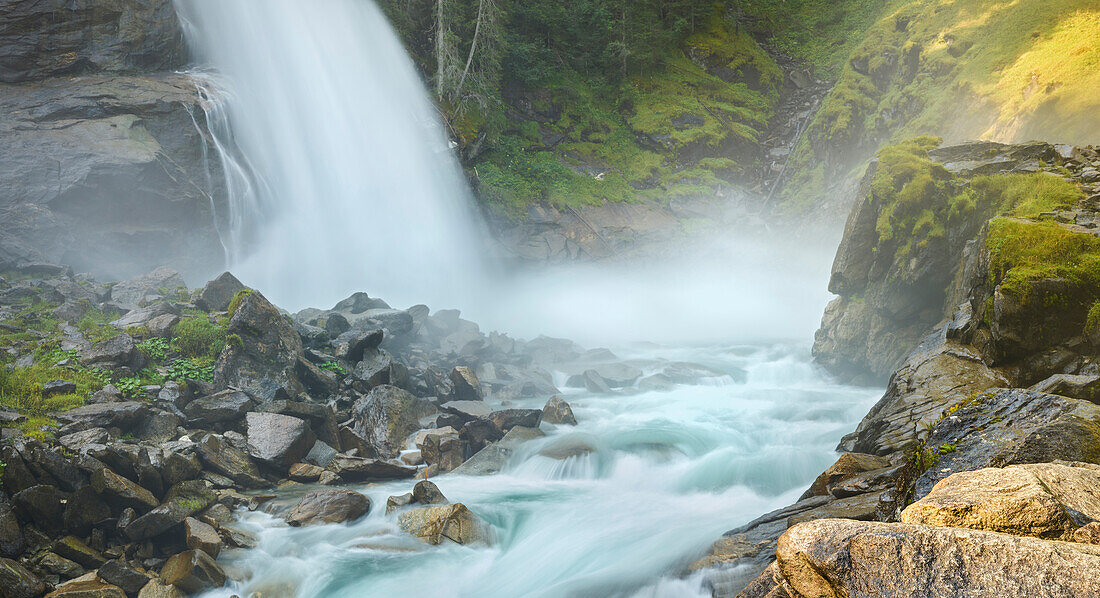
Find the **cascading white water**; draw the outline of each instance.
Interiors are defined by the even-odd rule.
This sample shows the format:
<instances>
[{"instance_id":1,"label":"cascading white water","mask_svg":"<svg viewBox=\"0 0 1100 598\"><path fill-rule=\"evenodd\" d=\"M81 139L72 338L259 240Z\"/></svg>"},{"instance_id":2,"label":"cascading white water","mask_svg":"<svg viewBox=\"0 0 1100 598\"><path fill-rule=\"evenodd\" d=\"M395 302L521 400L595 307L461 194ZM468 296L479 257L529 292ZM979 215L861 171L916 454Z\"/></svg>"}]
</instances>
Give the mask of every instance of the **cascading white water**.
<instances>
[{"instance_id":1,"label":"cascading white water","mask_svg":"<svg viewBox=\"0 0 1100 598\"><path fill-rule=\"evenodd\" d=\"M234 273L285 307L298 308L323 300L332 301L364 289L400 304L433 301L453 305L479 284L483 269L473 202L434 107L402 45L377 6L371 0L175 0L192 49L204 67L216 71L229 130L215 131L219 147L235 142L251 171L230 188L228 225L222 232Z\"/></svg>"},{"instance_id":2,"label":"cascading white water","mask_svg":"<svg viewBox=\"0 0 1100 598\"><path fill-rule=\"evenodd\" d=\"M661 392L638 389L611 395L570 394L580 426L545 426L548 435L520 447L500 475L481 477L447 474L434 479L448 498L466 504L491 524L497 540L492 546L425 545L396 529L396 515L385 513L386 496L409 491L411 481L356 486L375 503L368 516L352 524L294 528L265 513L241 512L243 526L259 537L257 549L222 551L234 580L204 598L239 596L334 598L370 596L678 598L707 596L698 579L677 577L690 557L699 555L721 532L794 499L834 456L831 449L869 407L874 391L834 385L812 365L806 345L824 305L829 253L772 236L754 239L729 233L702 253L664 261L554 270L486 284L470 197L436 114L403 48L372 0L176 0L193 48L205 65L197 77L201 87L218 89L206 116L215 138L209 147L225 173L231 199L223 236L236 274L286 308L325 305L361 289L400 305L427 302L435 308L461 306L474 321L526 335L549 333L600 343L619 341L705 342L709 345L630 349L622 357L692 361L739 375ZM571 444L592 449L561 460L548 456ZM546 397L509 402L508 407L540 408Z\"/></svg>"},{"instance_id":3,"label":"cascading white water","mask_svg":"<svg viewBox=\"0 0 1100 598\"><path fill-rule=\"evenodd\" d=\"M708 384L658 391L595 395L580 390L566 394L580 424L576 427L543 425L548 435L519 446L501 473L490 476L445 475L432 478L448 499L463 503L493 526L493 546L428 545L399 531L396 514L385 513L386 498L410 491L412 480L352 486L370 497L374 507L366 518L349 524L294 528L267 513L242 511L239 526L259 539L256 549L224 552L219 560L238 576L229 586L205 593L201 598L259 595L282 598L341 598L426 596L459 598L709 598L700 578L679 574L721 534L772 509L794 502L816 474L835 459L832 449L840 435L850 430L875 398L873 390L832 385L809 363L805 348L773 344L676 349L662 348L619 353L621 357L643 360L651 358L692 359L731 375ZM539 408L544 398L513 401L509 407ZM294 504L293 490L278 502Z\"/></svg>"}]
</instances>

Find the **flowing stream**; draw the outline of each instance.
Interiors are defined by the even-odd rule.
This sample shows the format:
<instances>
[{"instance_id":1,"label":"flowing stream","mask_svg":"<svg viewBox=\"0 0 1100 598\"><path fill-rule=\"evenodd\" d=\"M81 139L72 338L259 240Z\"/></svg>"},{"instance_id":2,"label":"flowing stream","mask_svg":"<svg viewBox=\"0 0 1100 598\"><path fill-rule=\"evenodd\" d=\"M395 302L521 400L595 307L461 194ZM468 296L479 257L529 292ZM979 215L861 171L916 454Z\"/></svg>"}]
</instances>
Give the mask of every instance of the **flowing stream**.
<instances>
[{"instance_id":1,"label":"flowing stream","mask_svg":"<svg viewBox=\"0 0 1100 598\"><path fill-rule=\"evenodd\" d=\"M503 279L486 268L471 197L422 83L382 14L370 0L176 0L191 45L201 63L195 79L210 102L206 116L214 134L208 156L221 161L230 194L222 235L233 272L284 307L326 306L356 290L368 290L401 307L424 301L436 308L462 306L468 319L515 334L568 336L589 345L613 343L620 358L695 362L724 373L700 384L596 396L580 392L566 393L580 423L575 427L543 425L546 436L521 445L499 475L481 477L449 474L433 479L452 502L461 502L492 525L491 546L427 545L397 530L396 515L385 514L386 497L410 491L412 481L355 486L374 501L371 514L356 523L291 529L275 515L245 511L238 525L260 538L257 549L225 551L220 559L235 580L206 597L324 598L434 596L446 598L591 597L658 598L706 596L701 579L681 573L723 532L795 499L834 457L833 448L874 402L875 390L834 385L812 365L807 343L822 311L829 250L734 236L669 261L569 268ZM512 402L509 407L542 408L543 398ZM295 490L285 490L279 501L293 502Z\"/></svg>"},{"instance_id":2,"label":"flowing stream","mask_svg":"<svg viewBox=\"0 0 1100 598\"><path fill-rule=\"evenodd\" d=\"M851 430L876 397L872 389L834 386L820 376L804 348L783 344L743 346L675 347L617 350L621 358L692 360L727 374L694 386L679 386L664 392L630 392L614 396L592 396L582 392L566 395L580 424L576 427L543 425L548 436L521 445L502 473L490 476L445 475L432 479L452 502L461 502L492 525L495 542L492 546L427 545L397 530L397 514L385 515L386 497L410 491L411 481L352 486L370 497L374 505L369 516L352 524L290 528L278 518L261 512L244 513L240 527L260 537L257 549L225 553L221 561L244 581L207 594L206 598L237 596L324 598L435 596L443 598L610 597L662 598L708 596L700 579L678 574L725 531L794 500L835 457L832 450L841 435ZM516 407L541 407L542 401L515 401Z\"/></svg>"}]
</instances>

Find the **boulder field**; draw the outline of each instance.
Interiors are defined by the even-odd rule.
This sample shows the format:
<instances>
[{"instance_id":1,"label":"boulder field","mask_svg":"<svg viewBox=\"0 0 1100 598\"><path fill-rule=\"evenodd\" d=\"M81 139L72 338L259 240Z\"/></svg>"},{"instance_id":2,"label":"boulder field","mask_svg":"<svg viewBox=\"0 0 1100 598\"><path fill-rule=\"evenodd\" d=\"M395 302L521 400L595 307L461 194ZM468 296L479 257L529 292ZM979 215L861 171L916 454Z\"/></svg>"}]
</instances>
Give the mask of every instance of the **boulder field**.
<instances>
[{"instance_id":1,"label":"boulder field","mask_svg":"<svg viewBox=\"0 0 1100 598\"><path fill-rule=\"evenodd\" d=\"M494 332L487 335L455 310L395 309L382 300L358 292L327 310L309 309L290 315L226 272L199 289L188 289L178 272L164 267L108 285L64 266L25 261L0 275L0 576L0 597L73 596L180 596L220 586L233 576L216 561L223 550L253 548L257 540L234 525L236 511L262 509L297 527L355 522L377 506L347 485L406 479L416 484L408 495L390 497L385 509L399 529L430 544L493 542L492 528L462 503L452 503L428 479L449 471L482 476L501 471L518 446L557 426L578 425L572 406L560 397L551 372L585 372L604 381L607 393L642 392L654 381L703 382L717 374L702 365L662 361L623 361L606 349L587 350L568 340L544 337L525 341ZM519 400L544 406L540 409L516 407Z\"/></svg>"}]
</instances>

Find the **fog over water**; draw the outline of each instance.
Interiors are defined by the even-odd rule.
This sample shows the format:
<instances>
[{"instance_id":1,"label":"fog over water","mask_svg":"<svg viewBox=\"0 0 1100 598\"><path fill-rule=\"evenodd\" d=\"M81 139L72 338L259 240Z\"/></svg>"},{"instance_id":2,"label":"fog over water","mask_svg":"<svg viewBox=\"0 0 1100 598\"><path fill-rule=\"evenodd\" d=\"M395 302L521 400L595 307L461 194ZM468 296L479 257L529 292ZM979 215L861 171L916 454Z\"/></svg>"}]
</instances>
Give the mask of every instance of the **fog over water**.
<instances>
[{"instance_id":1,"label":"fog over water","mask_svg":"<svg viewBox=\"0 0 1100 598\"><path fill-rule=\"evenodd\" d=\"M426 545L396 530L396 518L383 512L387 496L409 491L408 481L355 487L373 499L373 511L358 523L296 529L265 513L245 513L242 525L261 539L255 551L228 551L221 558L239 580L206 596L350 597L430 595L448 597L610 597L664 598L707 595L700 579L681 572L724 531L797 498L816 474L835 459L833 448L876 398L877 390L834 385L812 362L808 349L827 298L826 283L834 246L802 244L780 233L729 231L662 256L595 264L507 270L484 259L486 233L473 215L472 199L429 99L399 41L373 3L362 0L176 0L212 98L208 115L219 135L208 151L231 175L232 194L223 237L235 274L285 308L328 307L356 290L382 297L398 308L424 302L435 309L456 307L483 328L528 338L541 334L571 338L590 348L605 345L649 375L670 362L692 362L716 371L702 383L659 390L632 388L606 396L576 390L565 393L580 423L576 428L543 424L547 436L521 445L500 475L481 477L447 474L434 479L444 493L493 524L493 546ZM509 407L541 408L543 397L512 402Z\"/></svg>"}]
</instances>

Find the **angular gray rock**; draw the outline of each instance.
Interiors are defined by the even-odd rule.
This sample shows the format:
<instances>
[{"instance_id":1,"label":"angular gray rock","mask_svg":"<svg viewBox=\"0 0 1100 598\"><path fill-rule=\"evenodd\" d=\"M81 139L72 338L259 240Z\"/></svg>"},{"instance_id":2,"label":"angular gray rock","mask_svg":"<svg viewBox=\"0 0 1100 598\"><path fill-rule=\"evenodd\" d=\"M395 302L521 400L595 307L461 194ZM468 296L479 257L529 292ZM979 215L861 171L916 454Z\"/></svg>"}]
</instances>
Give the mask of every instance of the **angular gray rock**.
<instances>
[{"instance_id":1,"label":"angular gray rock","mask_svg":"<svg viewBox=\"0 0 1100 598\"><path fill-rule=\"evenodd\" d=\"M18 562L7 558L0 558L0 588L2 588L4 598L36 598L44 594L45 588L43 581L35 576Z\"/></svg>"},{"instance_id":2,"label":"angular gray rock","mask_svg":"<svg viewBox=\"0 0 1100 598\"><path fill-rule=\"evenodd\" d=\"M123 331L131 327L146 326L154 319L163 316L179 316L179 311L169 302L165 301L161 301L148 306L132 310L123 316L111 322L112 326Z\"/></svg>"},{"instance_id":3,"label":"angular gray rock","mask_svg":"<svg viewBox=\"0 0 1100 598\"><path fill-rule=\"evenodd\" d=\"M130 336L123 333L97 343L90 349L81 355L80 359L83 364L90 367L113 368L129 367L134 370L140 369L144 364L144 358L138 351L136 345Z\"/></svg>"},{"instance_id":4,"label":"angular gray rock","mask_svg":"<svg viewBox=\"0 0 1100 598\"><path fill-rule=\"evenodd\" d=\"M179 525L188 517L207 508L214 503L216 495L197 479L179 483L170 489L163 504L135 519L124 527L125 534L135 542L155 537Z\"/></svg>"},{"instance_id":5,"label":"angular gray rock","mask_svg":"<svg viewBox=\"0 0 1100 598\"><path fill-rule=\"evenodd\" d=\"M463 366L456 366L451 371L449 377L453 385L454 400L459 401L479 401L484 399L482 388L477 376L469 367Z\"/></svg>"},{"instance_id":6,"label":"angular gray rock","mask_svg":"<svg viewBox=\"0 0 1100 598\"><path fill-rule=\"evenodd\" d=\"M506 409L494 411L486 418L501 430L505 432L517 426L532 428L537 428L542 418L542 411L537 409Z\"/></svg>"},{"instance_id":7,"label":"angular gray rock","mask_svg":"<svg viewBox=\"0 0 1100 598\"><path fill-rule=\"evenodd\" d=\"M248 412L245 417L247 432L249 454L254 458L284 472L292 465L302 460L314 445L315 439L312 431L306 422L298 418L272 413Z\"/></svg>"},{"instance_id":8,"label":"angular gray rock","mask_svg":"<svg viewBox=\"0 0 1100 598\"><path fill-rule=\"evenodd\" d=\"M338 475L343 480L347 482L355 482L410 478L414 476L417 468L405 466L396 462L365 458L337 455L328 466L328 470Z\"/></svg>"},{"instance_id":9,"label":"angular gray rock","mask_svg":"<svg viewBox=\"0 0 1100 598\"><path fill-rule=\"evenodd\" d=\"M214 384L218 387L233 387L244 391L264 402L275 399L281 388L294 397L304 392L304 388L294 371L303 353L302 341L293 326L261 293L254 291L244 297L230 321L228 333L241 339L241 343L229 343L220 355L215 368Z\"/></svg>"},{"instance_id":10,"label":"angular gray rock","mask_svg":"<svg viewBox=\"0 0 1100 598\"><path fill-rule=\"evenodd\" d=\"M227 577L224 571L211 556L200 550L188 550L174 556L167 561L162 569L161 576L164 582L174 586L187 593L194 594L210 589L220 587L225 584Z\"/></svg>"},{"instance_id":11,"label":"angular gray rock","mask_svg":"<svg viewBox=\"0 0 1100 598\"><path fill-rule=\"evenodd\" d=\"M266 487L270 485L260 476L260 472L247 453L235 447L223 437L215 434L207 434L197 443L199 456L206 467L214 472L227 477L245 488L253 489Z\"/></svg>"},{"instance_id":12,"label":"angular gray rock","mask_svg":"<svg viewBox=\"0 0 1100 598\"><path fill-rule=\"evenodd\" d=\"M488 417L492 412L492 408L482 401L451 401L445 403L440 406L440 411L458 416L465 421Z\"/></svg>"},{"instance_id":13,"label":"angular gray rock","mask_svg":"<svg viewBox=\"0 0 1100 598\"><path fill-rule=\"evenodd\" d=\"M228 272L224 272L216 278L206 283L193 302L197 307L206 311L225 311L236 294L246 288L235 276Z\"/></svg>"},{"instance_id":14,"label":"angular gray rock","mask_svg":"<svg viewBox=\"0 0 1100 598\"><path fill-rule=\"evenodd\" d=\"M352 410L354 422L354 431L366 439L379 455L385 458L394 458L404 448L405 440L419 428L416 396L394 386L384 385L372 389L370 393L355 403Z\"/></svg>"},{"instance_id":15,"label":"angular gray rock","mask_svg":"<svg viewBox=\"0 0 1100 598\"><path fill-rule=\"evenodd\" d=\"M549 399L543 409L541 421L544 422L557 425L577 425L577 421L570 405L559 396L555 395Z\"/></svg>"},{"instance_id":16,"label":"angular gray rock","mask_svg":"<svg viewBox=\"0 0 1100 598\"><path fill-rule=\"evenodd\" d=\"M122 281L111 287L111 302L132 309L140 308L147 301L166 297L165 293L172 294L182 290L186 291L186 283L176 270L162 266L147 273L132 277Z\"/></svg>"},{"instance_id":17,"label":"angular gray rock","mask_svg":"<svg viewBox=\"0 0 1100 598\"><path fill-rule=\"evenodd\" d=\"M184 407L183 411L192 425L207 426L236 421L244 417L247 412L251 410L255 403L246 393L234 390L225 390L220 392L193 400Z\"/></svg>"}]
</instances>

